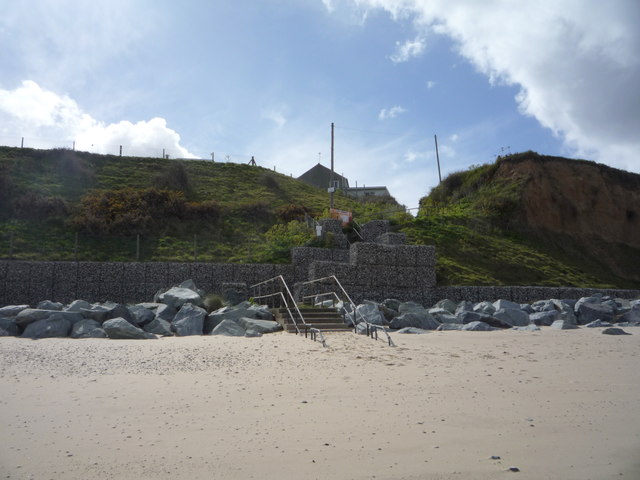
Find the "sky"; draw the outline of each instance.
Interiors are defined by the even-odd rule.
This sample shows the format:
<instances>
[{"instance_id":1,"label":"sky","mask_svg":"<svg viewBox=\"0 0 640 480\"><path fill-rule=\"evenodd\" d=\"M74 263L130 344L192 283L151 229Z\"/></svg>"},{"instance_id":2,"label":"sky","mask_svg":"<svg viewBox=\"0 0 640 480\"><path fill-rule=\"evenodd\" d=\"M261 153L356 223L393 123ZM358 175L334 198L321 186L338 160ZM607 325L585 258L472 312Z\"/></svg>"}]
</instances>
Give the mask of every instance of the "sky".
<instances>
[{"instance_id":1,"label":"sky","mask_svg":"<svg viewBox=\"0 0 640 480\"><path fill-rule=\"evenodd\" d=\"M640 8L638 0L540 0L533 2L510 0L189 0L0 0L0 145L72 149L117 155L121 144L124 155L205 159L246 164L253 155L258 165L297 177L319 162L330 167L332 122L335 126L334 170L348 178L352 186L386 186L396 199L410 209L439 182L434 139L437 135L442 176L495 160L498 155L533 150L542 154L581 158L640 173Z\"/></svg>"}]
</instances>

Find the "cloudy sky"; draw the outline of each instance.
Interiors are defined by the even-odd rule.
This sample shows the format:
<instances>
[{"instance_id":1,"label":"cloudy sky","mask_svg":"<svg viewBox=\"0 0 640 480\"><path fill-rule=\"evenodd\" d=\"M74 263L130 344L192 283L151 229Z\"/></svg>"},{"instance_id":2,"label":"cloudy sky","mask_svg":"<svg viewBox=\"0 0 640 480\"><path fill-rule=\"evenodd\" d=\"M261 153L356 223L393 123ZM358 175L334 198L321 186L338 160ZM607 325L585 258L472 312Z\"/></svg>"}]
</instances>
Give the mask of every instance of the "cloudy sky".
<instances>
[{"instance_id":1,"label":"cloudy sky","mask_svg":"<svg viewBox=\"0 0 640 480\"><path fill-rule=\"evenodd\" d=\"M533 150L546 154L589 159L640 173L640 3L636 0L543 0L532 2L509 0L189 0L0 0L0 144L18 146L23 136L25 145L39 148L66 147L117 155L120 144L127 155L193 157L246 163L253 154L260 165L298 176L318 162L330 166L330 123L335 122L335 163L337 172L349 178L352 185L385 185L406 207L413 207L438 181L433 135L437 133L443 174L494 160L497 154Z\"/></svg>"}]
</instances>

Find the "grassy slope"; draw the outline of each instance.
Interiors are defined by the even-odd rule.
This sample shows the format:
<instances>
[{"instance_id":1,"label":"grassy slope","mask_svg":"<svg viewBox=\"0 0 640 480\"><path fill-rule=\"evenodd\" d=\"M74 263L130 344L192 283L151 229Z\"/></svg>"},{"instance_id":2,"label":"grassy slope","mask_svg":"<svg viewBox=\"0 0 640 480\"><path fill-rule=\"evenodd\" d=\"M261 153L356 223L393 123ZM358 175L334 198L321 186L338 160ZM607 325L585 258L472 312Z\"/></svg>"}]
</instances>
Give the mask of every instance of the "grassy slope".
<instances>
[{"instance_id":1,"label":"grassy slope","mask_svg":"<svg viewBox=\"0 0 640 480\"><path fill-rule=\"evenodd\" d=\"M638 282L617 275L592 252L587 252L570 236L553 235L529 230L518 222L518 213L524 183L506 181L494 177L498 164L488 164L452 174L421 201L422 209L418 218L402 227L411 243L436 245L438 262L437 272L439 285L529 285L640 288ZM640 263L640 251L633 248L607 245L602 248L609 248L624 256L626 261ZM433 205L448 204L452 206L443 213L433 214Z\"/></svg>"}]
</instances>

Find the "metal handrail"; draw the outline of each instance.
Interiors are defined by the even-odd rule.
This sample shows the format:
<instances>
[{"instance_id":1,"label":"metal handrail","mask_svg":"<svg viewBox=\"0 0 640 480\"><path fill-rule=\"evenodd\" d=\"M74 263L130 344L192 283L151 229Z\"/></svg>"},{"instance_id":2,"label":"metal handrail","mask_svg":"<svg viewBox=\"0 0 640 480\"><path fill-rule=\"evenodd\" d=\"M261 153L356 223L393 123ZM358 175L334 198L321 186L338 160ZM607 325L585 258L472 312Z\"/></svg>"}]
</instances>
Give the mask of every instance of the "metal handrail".
<instances>
[{"instance_id":1,"label":"metal handrail","mask_svg":"<svg viewBox=\"0 0 640 480\"><path fill-rule=\"evenodd\" d=\"M333 291L331 292L323 293L319 294L306 296L302 297L302 301L306 304L306 300L310 298L314 298L326 296L332 296L339 301L341 300L339 296Z\"/></svg>"},{"instance_id":2,"label":"metal handrail","mask_svg":"<svg viewBox=\"0 0 640 480\"><path fill-rule=\"evenodd\" d=\"M311 333L311 338L315 341L318 335L324 348L328 346L324 337L321 331L306 322L283 276L280 275L251 286L249 287L252 289L279 280L282 284L294 306L295 310L299 316L305 329L305 337L307 337L307 331ZM301 334L301 333L296 321L289 308L288 303L281 289L276 293L254 297L255 298L264 298L270 296L275 296L279 294L282 298L289 314L296 328L297 334Z\"/></svg>"},{"instance_id":3,"label":"metal handrail","mask_svg":"<svg viewBox=\"0 0 640 480\"><path fill-rule=\"evenodd\" d=\"M266 298L280 295L284 303L285 307L286 308L290 318L291 318L296 329L297 334L301 333L294 316L291 311L284 295L281 291L272 294L264 295L253 297L254 299L259 298Z\"/></svg>"},{"instance_id":4,"label":"metal handrail","mask_svg":"<svg viewBox=\"0 0 640 480\"><path fill-rule=\"evenodd\" d=\"M395 346L390 336L386 327L373 324L367 321L361 313L357 311L355 304L335 275L331 275L323 278L317 279L302 283L302 285L308 285L328 280L334 280L348 301L352 306L354 313L354 328L357 323L356 320L356 315L359 314L362 322L364 322L367 329L367 335L373 337L374 333L377 341L377 331L382 330L385 334L387 338L389 346ZM329 292L333 293L339 298L335 292Z\"/></svg>"}]
</instances>

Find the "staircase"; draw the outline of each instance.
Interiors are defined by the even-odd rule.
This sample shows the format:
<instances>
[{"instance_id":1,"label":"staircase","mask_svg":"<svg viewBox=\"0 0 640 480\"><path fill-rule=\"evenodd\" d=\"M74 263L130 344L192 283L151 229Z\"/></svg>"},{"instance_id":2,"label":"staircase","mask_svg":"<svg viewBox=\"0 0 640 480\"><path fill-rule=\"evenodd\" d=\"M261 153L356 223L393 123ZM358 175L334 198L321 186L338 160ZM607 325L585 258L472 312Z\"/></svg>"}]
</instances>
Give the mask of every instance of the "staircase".
<instances>
[{"instance_id":1,"label":"staircase","mask_svg":"<svg viewBox=\"0 0 640 480\"><path fill-rule=\"evenodd\" d=\"M344 323L343 317L337 310L330 308L302 308L300 310L303 316L307 326L317 328L323 332L348 331L352 329ZM281 324L284 330L290 333L296 333L296 328L286 308L276 308L272 310L276 320ZM293 314L296 315L296 322L301 332L304 333L304 325L301 319L297 318L297 313L292 310Z\"/></svg>"}]
</instances>

